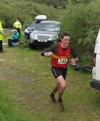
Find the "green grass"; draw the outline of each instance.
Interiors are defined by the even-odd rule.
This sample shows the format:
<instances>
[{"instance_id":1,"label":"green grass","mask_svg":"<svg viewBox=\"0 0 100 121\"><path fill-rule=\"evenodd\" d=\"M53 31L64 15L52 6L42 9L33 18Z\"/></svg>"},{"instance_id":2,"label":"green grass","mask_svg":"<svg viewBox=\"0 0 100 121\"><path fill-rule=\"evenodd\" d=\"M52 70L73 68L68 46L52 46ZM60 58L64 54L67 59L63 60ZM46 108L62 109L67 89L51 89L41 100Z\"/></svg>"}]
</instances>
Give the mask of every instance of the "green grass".
<instances>
[{"instance_id":1,"label":"green grass","mask_svg":"<svg viewBox=\"0 0 100 121\"><path fill-rule=\"evenodd\" d=\"M91 88L90 85L90 81L92 77L91 73L87 72L78 71L74 71L72 67L69 66L68 73L66 80L67 84L67 88L64 93L63 98L65 108L64 112L59 111L58 108L57 104L51 104L50 100L49 95L56 83L56 79L53 76L50 69L50 58L48 57L43 57L40 55L42 50L32 50L28 48L15 47L11 48L4 46L4 50L5 52L0 54L0 121L99 121L100 119L100 92ZM58 98L57 96L56 94L56 98Z\"/></svg>"}]
</instances>

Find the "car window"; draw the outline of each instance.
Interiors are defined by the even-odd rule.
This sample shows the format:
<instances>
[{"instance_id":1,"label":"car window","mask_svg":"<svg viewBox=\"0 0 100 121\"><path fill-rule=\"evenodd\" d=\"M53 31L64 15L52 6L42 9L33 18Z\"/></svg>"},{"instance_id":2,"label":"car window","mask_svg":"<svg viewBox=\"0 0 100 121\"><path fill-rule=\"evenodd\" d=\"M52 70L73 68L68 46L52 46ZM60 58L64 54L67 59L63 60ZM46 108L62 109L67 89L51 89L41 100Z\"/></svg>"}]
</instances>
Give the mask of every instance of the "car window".
<instances>
[{"instance_id":1,"label":"car window","mask_svg":"<svg viewBox=\"0 0 100 121\"><path fill-rule=\"evenodd\" d=\"M35 27L37 27L39 23L33 22L28 26L31 27L37 28Z\"/></svg>"},{"instance_id":2,"label":"car window","mask_svg":"<svg viewBox=\"0 0 100 121\"><path fill-rule=\"evenodd\" d=\"M36 28L36 30L40 30L49 31L59 31L60 29L60 25L56 23L40 23Z\"/></svg>"}]
</instances>

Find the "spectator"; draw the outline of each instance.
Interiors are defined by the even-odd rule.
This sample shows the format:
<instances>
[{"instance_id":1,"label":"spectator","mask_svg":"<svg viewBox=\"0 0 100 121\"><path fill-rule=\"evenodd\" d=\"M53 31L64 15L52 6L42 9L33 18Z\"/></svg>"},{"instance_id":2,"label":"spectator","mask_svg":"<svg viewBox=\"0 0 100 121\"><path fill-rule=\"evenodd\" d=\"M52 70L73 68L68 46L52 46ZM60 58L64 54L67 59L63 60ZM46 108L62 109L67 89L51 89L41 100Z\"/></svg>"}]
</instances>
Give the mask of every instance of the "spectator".
<instances>
[{"instance_id":1,"label":"spectator","mask_svg":"<svg viewBox=\"0 0 100 121\"><path fill-rule=\"evenodd\" d=\"M20 36L17 30L15 28L13 35L12 33L12 37L9 39L8 40L8 46L11 46L9 47L13 46L17 46L16 42L18 42L20 37Z\"/></svg>"},{"instance_id":2,"label":"spectator","mask_svg":"<svg viewBox=\"0 0 100 121\"><path fill-rule=\"evenodd\" d=\"M0 52L3 52L3 44L2 43L3 39L3 35L4 31L3 32L2 22L0 20Z\"/></svg>"},{"instance_id":3,"label":"spectator","mask_svg":"<svg viewBox=\"0 0 100 121\"><path fill-rule=\"evenodd\" d=\"M20 31L22 26L18 19L17 18L13 25L14 28L18 31L20 36L21 36L21 32Z\"/></svg>"}]
</instances>

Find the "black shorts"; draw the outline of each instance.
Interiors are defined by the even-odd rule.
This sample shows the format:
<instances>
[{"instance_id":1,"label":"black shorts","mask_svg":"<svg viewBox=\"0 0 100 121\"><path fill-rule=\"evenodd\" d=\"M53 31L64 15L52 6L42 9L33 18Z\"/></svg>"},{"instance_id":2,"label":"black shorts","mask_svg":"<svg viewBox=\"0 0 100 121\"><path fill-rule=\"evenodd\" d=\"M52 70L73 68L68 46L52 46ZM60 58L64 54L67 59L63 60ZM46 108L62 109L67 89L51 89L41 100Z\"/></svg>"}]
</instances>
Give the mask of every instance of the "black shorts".
<instances>
[{"instance_id":1,"label":"black shorts","mask_svg":"<svg viewBox=\"0 0 100 121\"><path fill-rule=\"evenodd\" d=\"M51 69L54 76L56 78L62 75L65 80L67 73L67 67L65 68L60 68L52 66Z\"/></svg>"}]
</instances>

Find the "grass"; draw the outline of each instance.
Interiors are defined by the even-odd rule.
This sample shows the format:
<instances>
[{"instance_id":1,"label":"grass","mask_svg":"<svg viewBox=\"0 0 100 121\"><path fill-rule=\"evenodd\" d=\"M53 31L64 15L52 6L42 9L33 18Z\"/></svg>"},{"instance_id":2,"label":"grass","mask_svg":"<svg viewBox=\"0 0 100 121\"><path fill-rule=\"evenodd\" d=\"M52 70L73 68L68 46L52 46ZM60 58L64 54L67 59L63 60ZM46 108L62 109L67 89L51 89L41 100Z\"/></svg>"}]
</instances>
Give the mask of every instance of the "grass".
<instances>
[{"instance_id":1,"label":"grass","mask_svg":"<svg viewBox=\"0 0 100 121\"><path fill-rule=\"evenodd\" d=\"M58 108L57 104L51 104L50 100L49 95L53 88L56 83L56 81L51 72L50 67L50 58L48 57L43 57L40 55L42 50L32 50L28 48L24 48L18 47L10 48L6 46L4 46L4 50L5 52L0 54L0 121L99 121L100 119L100 92L91 88L90 85L90 81L92 77L91 73L87 72L78 71L74 71L72 67L69 66L68 73L66 80L67 84L67 88L64 93L63 98L64 102L65 110L64 112L59 111ZM56 97L57 99L57 94Z\"/></svg>"}]
</instances>

